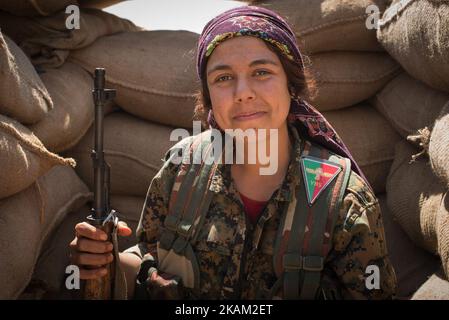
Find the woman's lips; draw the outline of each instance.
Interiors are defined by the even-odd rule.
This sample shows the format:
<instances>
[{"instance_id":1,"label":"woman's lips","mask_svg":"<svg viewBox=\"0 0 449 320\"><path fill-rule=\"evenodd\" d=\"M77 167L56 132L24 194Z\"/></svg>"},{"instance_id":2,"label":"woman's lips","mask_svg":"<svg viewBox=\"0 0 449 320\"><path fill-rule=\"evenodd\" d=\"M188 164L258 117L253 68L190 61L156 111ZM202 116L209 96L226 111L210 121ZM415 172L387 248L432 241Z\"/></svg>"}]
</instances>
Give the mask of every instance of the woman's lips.
<instances>
[{"instance_id":1,"label":"woman's lips","mask_svg":"<svg viewBox=\"0 0 449 320\"><path fill-rule=\"evenodd\" d=\"M238 115L234 117L234 120L240 121L244 121L256 119L261 117L265 115L266 113L267 112L260 111L259 112L255 112L243 114Z\"/></svg>"}]
</instances>

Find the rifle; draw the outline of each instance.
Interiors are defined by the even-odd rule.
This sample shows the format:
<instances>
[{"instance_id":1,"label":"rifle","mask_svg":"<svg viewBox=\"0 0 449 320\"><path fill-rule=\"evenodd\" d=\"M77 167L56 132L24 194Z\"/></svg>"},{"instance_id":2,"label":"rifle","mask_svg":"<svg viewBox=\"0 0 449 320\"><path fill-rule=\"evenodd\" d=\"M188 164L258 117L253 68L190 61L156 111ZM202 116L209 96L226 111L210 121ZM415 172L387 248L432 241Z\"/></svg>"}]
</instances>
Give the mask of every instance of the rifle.
<instances>
[{"instance_id":1,"label":"rifle","mask_svg":"<svg viewBox=\"0 0 449 320\"><path fill-rule=\"evenodd\" d=\"M114 99L116 92L114 89L105 89L105 69L96 67L94 79L94 90L92 90L95 107L95 141L94 150L90 151L93 162L94 172L94 202L91 215L87 219L90 224L104 231L108 236L108 241L112 242L113 232L118 221L116 212L110 208L109 194L110 182L110 167L104 159L103 146L103 130L104 106L107 101ZM86 280L84 290L84 298L90 300L107 300L112 299L114 290L115 268L115 263L113 262L107 265L107 274L103 277L96 279Z\"/></svg>"}]
</instances>

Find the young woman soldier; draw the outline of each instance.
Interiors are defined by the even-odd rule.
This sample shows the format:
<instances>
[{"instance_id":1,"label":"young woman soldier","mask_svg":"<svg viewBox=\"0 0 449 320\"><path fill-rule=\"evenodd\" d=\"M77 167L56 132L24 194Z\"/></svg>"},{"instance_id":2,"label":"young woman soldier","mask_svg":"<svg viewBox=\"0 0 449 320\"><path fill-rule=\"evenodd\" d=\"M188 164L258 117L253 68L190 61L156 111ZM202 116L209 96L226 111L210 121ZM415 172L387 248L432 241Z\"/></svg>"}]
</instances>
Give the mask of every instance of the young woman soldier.
<instances>
[{"instance_id":1,"label":"young woman soldier","mask_svg":"<svg viewBox=\"0 0 449 320\"><path fill-rule=\"evenodd\" d=\"M209 22L204 29L199 40L197 56L197 72L203 86L195 112L223 135L226 129L253 129L258 132L268 130L265 135L257 135L257 145L265 144L271 159L277 158L277 169L273 174L263 175L259 171L268 165L257 158L257 163L197 165L196 179L207 182L205 190L195 186L188 173L191 167L176 164L172 159L179 149L186 154L195 151L196 137L182 140L166 155L166 162L150 184L137 233L138 245L120 254L121 265L127 277L129 293L154 298L245 299L275 298L298 299L388 299L394 296L396 285L395 273L388 258L380 208L375 195L344 144L324 117L303 99L310 86L295 36L285 20L272 11L254 6L245 6L226 11ZM76 225L76 237L71 244L73 262L81 266L81 278L101 277L104 268L84 269L84 266L103 265L112 261L111 246L102 241L100 231L85 223ZM268 129L276 129L276 148L270 148L269 141L273 136ZM132 231L122 223L118 234L129 235Z\"/></svg>"}]
</instances>

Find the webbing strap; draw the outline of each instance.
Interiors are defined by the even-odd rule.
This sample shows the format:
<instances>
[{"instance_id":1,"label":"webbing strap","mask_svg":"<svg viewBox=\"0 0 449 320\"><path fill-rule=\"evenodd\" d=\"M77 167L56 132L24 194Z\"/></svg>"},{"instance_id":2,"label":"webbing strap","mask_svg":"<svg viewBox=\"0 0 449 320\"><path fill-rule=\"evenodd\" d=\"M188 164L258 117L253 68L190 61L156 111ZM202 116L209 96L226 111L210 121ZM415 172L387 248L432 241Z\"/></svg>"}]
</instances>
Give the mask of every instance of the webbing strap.
<instances>
[{"instance_id":1,"label":"webbing strap","mask_svg":"<svg viewBox=\"0 0 449 320\"><path fill-rule=\"evenodd\" d=\"M211 199L212 194L209 190L210 180L215 168L216 164L202 161L198 171L189 171L188 175L196 175L193 179L193 183L191 187L191 192L187 203L184 207L184 210L182 214L182 219L179 223L177 229L178 237L173 246L175 252L180 253L191 239L193 234L195 234L195 220L199 219L203 221L199 215L207 213L207 209ZM212 143L206 138L201 143L202 149L206 151L204 156L208 157L212 148ZM204 208L204 198L208 201L206 210L200 210ZM200 153L200 150L195 150L194 153Z\"/></svg>"},{"instance_id":2,"label":"webbing strap","mask_svg":"<svg viewBox=\"0 0 449 320\"><path fill-rule=\"evenodd\" d=\"M168 250L172 248L176 253L180 254L195 234L195 231L204 219L202 216L206 214L212 197L212 193L208 191L211 179L217 165L211 161L204 161L210 154L212 149L211 132L205 131L196 137L191 145L187 154L192 163L183 163L180 168L174 185L172 191L168 215L165 219L164 224L167 230L161 237L160 242L163 247Z\"/></svg>"},{"instance_id":3,"label":"webbing strap","mask_svg":"<svg viewBox=\"0 0 449 320\"><path fill-rule=\"evenodd\" d=\"M283 254L282 261L284 272L283 286L284 288L284 299L299 299L300 290L300 278L301 274L300 271L303 267L302 254L302 245L305 231L306 219L308 215L304 213L308 207L303 205L307 203L306 191L303 183L300 183L296 191L296 205L294 213L293 220L289 234L286 251ZM310 146L310 144L306 144L304 148L304 153L307 154Z\"/></svg>"},{"instance_id":4,"label":"webbing strap","mask_svg":"<svg viewBox=\"0 0 449 320\"><path fill-rule=\"evenodd\" d=\"M350 173L350 163L348 159L343 159L333 156L329 157L329 153L321 155L338 164L342 167L342 172L331 183L327 188L324 193L317 201L313 208L314 216L313 223L308 227L311 231L311 236L310 241L304 242L303 252L311 259L316 261L311 265L304 264L303 271L300 299L314 299L319 288L321 279L321 272L324 267L324 260L328 253L329 247L332 237L333 229L340 205L346 186Z\"/></svg>"},{"instance_id":5,"label":"webbing strap","mask_svg":"<svg viewBox=\"0 0 449 320\"><path fill-rule=\"evenodd\" d=\"M190 197L191 187L193 185L193 181L196 176L196 171L200 169L200 165L194 165L194 163L198 163L198 156L202 156L200 152L193 152L201 142L201 133L193 141L187 152L183 156L183 160L173 186L171 196L168 214L164 222L165 227L171 231L176 232L176 229L185 207L188 197Z\"/></svg>"},{"instance_id":6,"label":"webbing strap","mask_svg":"<svg viewBox=\"0 0 449 320\"><path fill-rule=\"evenodd\" d=\"M332 236L333 229L340 205L342 199L349 179L350 171L350 163L348 159L341 158L334 156L329 156L328 151L309 143L310 151L305 150L304 155L308 155L314 157L331 161L341 166L343 170L331 182L321 194L313 205L309 207L305 192L304 180L298 187L298 197L295 212L294 221L288 241L287 250L283 257L284 263L284 299L314 299L319 288L321 279L321 273L324 267L324 260L328 253ZM293 269L289 267L288 262L296 267L296 275L293 275Z\"/></svg>"}]
</instances>

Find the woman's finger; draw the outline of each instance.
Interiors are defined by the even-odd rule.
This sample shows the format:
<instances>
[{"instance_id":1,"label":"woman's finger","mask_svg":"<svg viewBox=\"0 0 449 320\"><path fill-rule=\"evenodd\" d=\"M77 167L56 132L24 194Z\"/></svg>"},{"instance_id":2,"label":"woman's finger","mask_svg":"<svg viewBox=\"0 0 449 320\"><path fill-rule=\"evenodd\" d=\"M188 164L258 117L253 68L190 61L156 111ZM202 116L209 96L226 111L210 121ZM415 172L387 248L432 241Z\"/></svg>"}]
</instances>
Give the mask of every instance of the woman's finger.
<instances>
[{"instance_id":1,"label":"woman's finger","mask_svg":"<svg viewBox=\"0 0 449 320\"><path fill-rule=\"evenodd\" d=\"M92 240L87 238L77 238L75 243L75 247L77 251L85 252L90 253L107 253L112 251L113 250L113 246L111 242L101 241Z\"/></svg>"},{"instance_id":2,"label":"woman's finger","mask_svg":"<svg viewBox=\"0 0 449 320\"><path fill-rule=\"evenodd\" d=\"M91 239L100 241L104 241L107 240L107 234L103 231L102 230L95 227L86 222L81 222L83 223L79 223L75 226L76 236L79 237L83 237Z\"/></svg>"},{"instance_id":3,"label":"woman's finger","mask_svg":"<svg viewBox=\"0 0 449 320\"><path fill-rule=\"evenodd\" d=\"M90 269L80 268L80 279L86 280L89 279L95 279L100 278L106 275L107 274L107 270L106 268L102 268Z\"/></svg>"},{"instance_id":4,"label":"woman's finger","mask_svg":"<svg viewBox=\"0 0 449 320\"><path fill-rule=\"evenodd\" d=\"M96 266L102 266L112 262L113 260L113 255L110 253L97 254L91 253L87 253L77 252L72 255L72 259L73 263L79 266L81 265Z\"/></svg>"}]
</instances>

